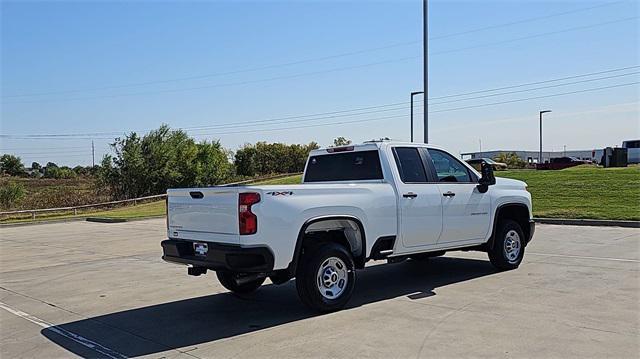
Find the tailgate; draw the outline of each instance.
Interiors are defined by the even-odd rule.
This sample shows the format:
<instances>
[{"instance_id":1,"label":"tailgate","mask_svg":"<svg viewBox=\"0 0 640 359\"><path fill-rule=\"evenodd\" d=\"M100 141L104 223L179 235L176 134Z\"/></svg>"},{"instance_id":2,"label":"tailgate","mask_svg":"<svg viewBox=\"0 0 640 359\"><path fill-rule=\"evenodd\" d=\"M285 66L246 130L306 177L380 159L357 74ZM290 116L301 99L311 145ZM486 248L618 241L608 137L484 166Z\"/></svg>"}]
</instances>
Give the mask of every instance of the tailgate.
<instances>
[{"instance_id":1,"label":"tailgate","mask_svg":"<svg viewBox=\"0 0 640 359\"><path fill-rule=\"evenodd\" d=\"M198 240L225 243L239 243L238 206L238 188L228 187L214 187L210 188L174 189L167 190L168 202L168 234L170 238Z\"/></svg>"}]
</instances>

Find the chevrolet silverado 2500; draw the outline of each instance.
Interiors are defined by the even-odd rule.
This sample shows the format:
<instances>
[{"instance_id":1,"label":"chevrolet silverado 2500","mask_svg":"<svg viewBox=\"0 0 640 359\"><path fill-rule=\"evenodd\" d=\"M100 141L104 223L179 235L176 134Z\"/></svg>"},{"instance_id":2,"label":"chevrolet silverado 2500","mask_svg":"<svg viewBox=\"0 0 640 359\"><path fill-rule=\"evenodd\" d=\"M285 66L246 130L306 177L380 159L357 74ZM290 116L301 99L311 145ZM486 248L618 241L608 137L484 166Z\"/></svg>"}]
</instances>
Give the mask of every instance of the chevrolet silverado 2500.
<instances>
[{"instance_id":1,"label":"chevrolet silverado 2500","mask_svg":"<svg viewBox=\"0 0 640 359\"><path fill-rule=\"evenodd\" d=\"M357 145L314 150L310 154L305 167L302 184L171 189L167 191L167 239L162 242L164 260L188 265L189 275L201 275L212 269L224 287L239 295L246 295L258 289L267 277L275 284L282 284L295 277L298 294L305 304L318 311L335 311L345 306L352 294L358 269L363 269L368 260L398 261L406 259L421 260L455 250L475 250L487 252L491 263L499 270L516 269L522 261L525 249L534 232L530 195L523 181L494 177L492 166L482 166L481 173L441 148L425 144L373 141Z\"/></svg>"}]
</instances>

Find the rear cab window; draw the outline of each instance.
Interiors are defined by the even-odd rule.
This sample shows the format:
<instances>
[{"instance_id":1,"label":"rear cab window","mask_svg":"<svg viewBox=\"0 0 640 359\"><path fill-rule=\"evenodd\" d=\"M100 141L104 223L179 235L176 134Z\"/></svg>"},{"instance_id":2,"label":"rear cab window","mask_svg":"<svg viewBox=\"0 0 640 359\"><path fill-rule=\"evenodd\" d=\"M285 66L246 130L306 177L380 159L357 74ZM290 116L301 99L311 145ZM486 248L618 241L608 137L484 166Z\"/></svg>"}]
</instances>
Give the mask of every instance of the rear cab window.
<instances>
[{"instance_id":1,"label":"rear cab window","mask_svg":"<svg viewBox=\"0 0 640 359\"><path fill-rule=\"evenodd\" d=\"M304 182L352 181L361 180L383 180L383 174L378 150L365 150L363 151L353 151L311 156L308 161L304 177Z\"/></svg>"}]
</instances>

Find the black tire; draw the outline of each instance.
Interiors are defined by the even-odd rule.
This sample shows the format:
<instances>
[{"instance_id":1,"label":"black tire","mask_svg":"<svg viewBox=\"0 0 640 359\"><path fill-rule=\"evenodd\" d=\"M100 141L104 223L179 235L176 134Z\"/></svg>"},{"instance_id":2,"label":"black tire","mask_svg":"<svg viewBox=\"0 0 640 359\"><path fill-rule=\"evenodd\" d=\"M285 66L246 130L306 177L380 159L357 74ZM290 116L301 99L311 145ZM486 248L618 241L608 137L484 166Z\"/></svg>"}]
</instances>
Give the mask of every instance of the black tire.
<instances>
[{"instance_id":1,"label":"black tire","mask_svg":"<svg viewBox=\"0 0 640 359\"><path fill-rule=\"evenodd\" d=\"M493 245L488 251L489 258L493 266L500 270L511 270L517 268L520 264L523 258L525 249L525 238L521 226L513 220L506 219L504 220L500 220L498 224ZM517 241L519 248L517 254L512 250L514 241ZM517 233L517 238L513 235Z\"/></svg>"},{"instance_id":2,"label":"black tire","mask_svg":"<svg viewBox=\"0 0 640 359\"><path fill-rule=\"evenodd\" d=\"M236 278L243 276L247 274L241 273L237 273L225 271L217 271L216 274L219 281L224 287L233 293L242 296L255 292L264 282L267 279L264 277L248 282L239 285L236 281Z\"/></svg>"},{"instance_id":3,"label":"black tire","mask_svg":"<svg viewBox=\"0 0 640 359\"><path fill-rule=\"evenodd\" d=\"M355 267L352 256L346 248L336 243L327 242L317 246L305 248L296 273L296 287L301 301L307 306L314 310L321 312L330 312L342 309L347 303L351 297L356 280ZM325 284L321 282L322 278L327 278L327 282L336 284L327 288L322 293L320 287ZM323 266L326 270L319 279L319 271ZM336 272L335 278L332 274L326 274ZM341 280L345 281L340 287Z\"/></svg>"}]
</instances>

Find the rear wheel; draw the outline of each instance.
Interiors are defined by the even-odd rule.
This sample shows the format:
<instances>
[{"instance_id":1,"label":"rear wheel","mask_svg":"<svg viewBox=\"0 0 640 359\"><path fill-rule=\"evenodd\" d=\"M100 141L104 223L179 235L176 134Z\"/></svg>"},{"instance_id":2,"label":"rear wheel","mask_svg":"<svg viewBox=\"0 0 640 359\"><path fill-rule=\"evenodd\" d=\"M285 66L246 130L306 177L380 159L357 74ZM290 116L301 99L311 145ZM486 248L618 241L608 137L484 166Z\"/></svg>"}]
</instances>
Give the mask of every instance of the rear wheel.
<instances>
[{"instance_id":1,"label":"rear wheel","mask_svg":"<svg viewBox=\"0 0 640 359\"><path fill-rule=\"evenodd\" d=\"M518 223L512 220L501 220L498 225L494 240L493 247L488 252L489 258L492 264L499 270L509 270L517 268L520 264L523 258L525 249L525 244L523 231Z\"/></svg>"},{"instance_id":2,"label":"rear wheel","mask_svg":"<svg viewBox=\"0 0 640 359\"><path fill-rule=\"evenodd\" d=\"M300 263L296 277L296 285L299 296L303 303L312 309L322 312L336 311L343 308L351 297L355 282L355 266L351 254L341 245L334 243L326 243L312 248L306 248Z\"/></svg>"},{"instance_id":3,"label":"rear wheel","mask_svg":"<svg viewBox=\"0 0 640 359\"><path fill-rule=\"evenodd\" d=\"M217 271L216 274L219 281L224 287L230 291L235 294L242 295L246 295L254 292L263 284L267 277L260 277L252 280L246 281L247 277L252 274L241 273L237 273L226 271Z\"/></svg>"}]
</instances>

